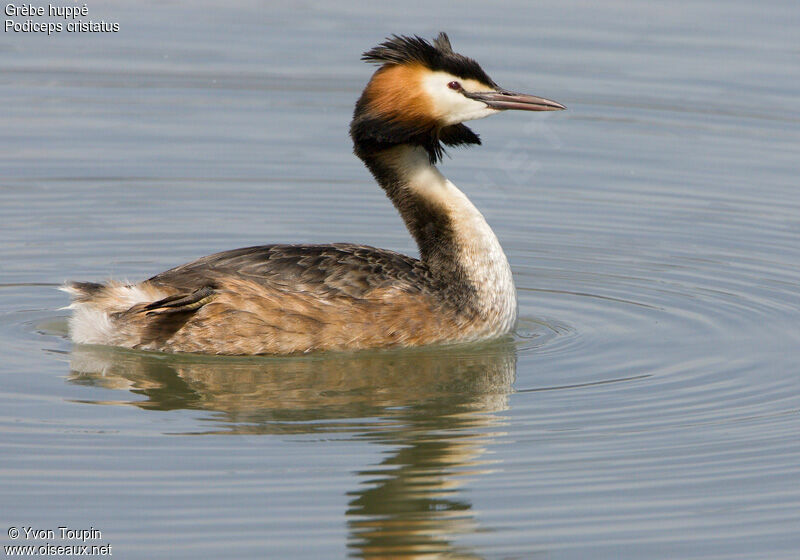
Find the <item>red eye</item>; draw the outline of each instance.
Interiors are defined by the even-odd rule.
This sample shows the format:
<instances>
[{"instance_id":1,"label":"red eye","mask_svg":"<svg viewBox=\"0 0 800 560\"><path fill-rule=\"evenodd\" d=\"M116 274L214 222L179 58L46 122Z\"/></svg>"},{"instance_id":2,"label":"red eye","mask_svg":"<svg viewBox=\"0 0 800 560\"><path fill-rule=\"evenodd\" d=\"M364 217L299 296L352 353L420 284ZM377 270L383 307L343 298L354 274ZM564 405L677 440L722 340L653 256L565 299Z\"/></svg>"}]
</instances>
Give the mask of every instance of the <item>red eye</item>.
<instances>
[{"instance_id":1,"label":"red eye","mask_svg":"<svg viewBox=\"0 0 800 560\"><path fill-rule=\"evenodd\" d=\"M461 85L458 81L452 81L447 84L449 88L458 91L463 89Z\"/></svg>"}]
</instances>

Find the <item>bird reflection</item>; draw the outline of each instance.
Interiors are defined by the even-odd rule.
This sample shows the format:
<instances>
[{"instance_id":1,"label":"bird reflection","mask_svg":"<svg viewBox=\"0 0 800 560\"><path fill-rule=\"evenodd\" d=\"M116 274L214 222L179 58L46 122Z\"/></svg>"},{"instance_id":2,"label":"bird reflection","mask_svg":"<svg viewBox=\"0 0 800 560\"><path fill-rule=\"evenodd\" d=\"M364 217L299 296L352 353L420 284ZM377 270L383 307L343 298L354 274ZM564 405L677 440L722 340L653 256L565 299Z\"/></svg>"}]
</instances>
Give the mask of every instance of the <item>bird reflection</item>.
<instances>
[{"instance_id":1,"label":"bird reflection","mask_svg":"<svg viewBox=\"0 0 800 560\"><path fill-rule=\"evenodd\" d=\"M508 397L515 374L516 354L512 341L487 344L406 351L316 355L290 358L217 358L202 356L150 354L104 347L76 346L71 356L70 382L130 391L137 399L90 401L103 404L127 404L150 410L194 409L212 412L212 428L201 433L254 434L346 433L387 448L383 460L358 472L359 486L348 493L349 555L361 558L481 558L474 550L456 545L457 537L480 530L471 504L459 488L465 481L487 474L493 466L482 455L502 428Z\"/></svg>"}]
</instances>

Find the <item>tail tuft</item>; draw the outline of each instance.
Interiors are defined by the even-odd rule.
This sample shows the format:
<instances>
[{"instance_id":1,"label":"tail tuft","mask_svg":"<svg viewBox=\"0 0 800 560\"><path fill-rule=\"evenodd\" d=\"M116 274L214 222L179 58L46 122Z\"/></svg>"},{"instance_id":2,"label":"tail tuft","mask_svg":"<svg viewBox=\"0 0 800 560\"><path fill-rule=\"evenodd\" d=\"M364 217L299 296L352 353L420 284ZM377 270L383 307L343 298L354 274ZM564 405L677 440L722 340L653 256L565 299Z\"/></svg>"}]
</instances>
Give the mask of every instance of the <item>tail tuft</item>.
<instances>
[{"instance_id":1,"label":"tail tuft","mask_svg":"<svg viewBox=\"0 0 800 560\"><path fill-rule=\"evenodd\" d=\"M90 300L100 292L106 288L106 285L98 283L88 282L66 282L60 289L72 296L74 302L84 302Z\"/></svg>"},{"instance_id":2,"label":"tail tuft","mask_svg":"<svg viewBox=\"0 0 800 560\"><path fill-rule=\"evenodd\" d=\"M110 281L104 284L91 282L68 282L60 289L71 295L72 303L65 309L71 309L73 313L69 321L70 338L76 343L121 346L132 348L141 342L142 329L148 325L147 321L138 321L127 312L140 310L144 307L168 297L168 294L146 282L134 285L122 282ZM192 304L197 305L207 294L201 291L195 296L176 301L188 309L193 309Z\"/></svg>"}]
</instances>

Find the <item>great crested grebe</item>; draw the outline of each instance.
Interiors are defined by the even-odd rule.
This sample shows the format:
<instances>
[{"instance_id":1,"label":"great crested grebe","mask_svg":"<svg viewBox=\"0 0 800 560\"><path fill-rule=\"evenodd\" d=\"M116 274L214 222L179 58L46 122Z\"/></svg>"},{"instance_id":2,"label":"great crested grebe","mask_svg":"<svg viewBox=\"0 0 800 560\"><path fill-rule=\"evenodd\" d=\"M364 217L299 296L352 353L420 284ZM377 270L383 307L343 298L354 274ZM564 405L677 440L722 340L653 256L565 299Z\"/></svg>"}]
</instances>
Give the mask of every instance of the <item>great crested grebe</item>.
<instances>
[{"instance_id":1,"label":"great crested grebe","mask_svg":"<svg viewBox=\"0 0 800 560\"><path fill-rule=\"evenodd\" d=\"M475 61L454 52L445 32L431 43L419 37L393 36L364 54L361 60L380 64L356 104L350 131L356 155L363 161L397 209L419 247L420 260L391 251L353 244L309 245L264 245L217 253L167 271L138 284L72 282L62 288L72 295L70 334L75 343L110 345L146 350L222 354L284 354L322 350L349 350L483 340L508 333L515 325L517 310L516 293L508 261L493 231L467 197L435 168L446 147L481 143L477 135L461 123L507 110L550 111L566 108L552 100L502 90Z\"/></svg>"}]
</instances>

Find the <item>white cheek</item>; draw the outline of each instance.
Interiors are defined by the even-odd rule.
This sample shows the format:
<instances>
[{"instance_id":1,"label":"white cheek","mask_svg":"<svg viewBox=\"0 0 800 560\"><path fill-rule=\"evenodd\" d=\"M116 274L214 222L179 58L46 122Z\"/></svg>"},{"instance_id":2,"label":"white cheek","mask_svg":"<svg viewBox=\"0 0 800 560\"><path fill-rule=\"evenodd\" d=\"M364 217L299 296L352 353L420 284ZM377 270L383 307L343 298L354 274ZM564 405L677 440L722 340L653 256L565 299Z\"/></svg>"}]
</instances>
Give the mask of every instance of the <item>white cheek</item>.
<instances>
[{"instance_id":1,"label":"white cheek","mask_svg":"<svg viewBox=\"0 0 800 560\"><path fill-rule=\"evenodd\" d=\"M434 74L424 81L424 86L433 104L437 117L447 125L455 124L470 120L480 119L499 112L498 110L489 108L485 103L468 98L456 91L449 88L446 84L456 79L452 76L439 74Z\"/></svg>"},{"instance_id":2,"label":"white cheek","mask_svg":"<svg viewBox=\"0 0 800 560\"><path fill-rule=\"evenodd\" d=\"M491 115L499 112L499 110L490 108L481 102L464 98L469 103L448 114L445 119L446 124L455 124L466 121L484 118Z\"/></svg>"}]
</instances>

